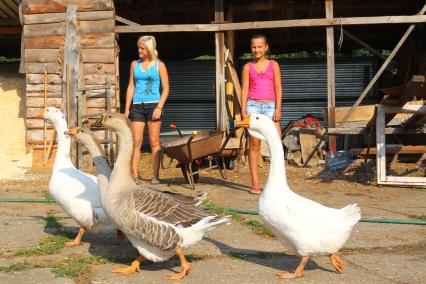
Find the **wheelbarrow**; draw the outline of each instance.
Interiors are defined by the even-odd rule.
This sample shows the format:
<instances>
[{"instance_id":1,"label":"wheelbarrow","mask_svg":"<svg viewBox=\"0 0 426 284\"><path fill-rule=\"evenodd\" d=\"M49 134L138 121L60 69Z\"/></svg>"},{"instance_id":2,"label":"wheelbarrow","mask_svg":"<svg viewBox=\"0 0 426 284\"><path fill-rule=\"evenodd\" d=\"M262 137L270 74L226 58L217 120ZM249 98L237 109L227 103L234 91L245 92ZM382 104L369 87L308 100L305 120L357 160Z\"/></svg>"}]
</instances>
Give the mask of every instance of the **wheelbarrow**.
<instances>
[{"instance_id":1,"label":"wheelbarrow","mask_svg":"<svg viewBox=\"0 0 426 284\"><path fill-rule=\"evenodd\" d=\"M162 149L169 157L178 161L177 167L180 167L183 175L192 189L195 189L195 184L198 180L200 172L213 169L218 168L222 178L226 180L226 171L224 163L224 159L222 153L225 146L230 138L230 136L225 137L225 131L207 130L199 130L197 131L193 131L189 134L180 132L178 137L170 135L166 139L166 135L160 135L160 141ZM200 170L196 161L200 159L207 157L211 160L215 160L216 164L210 163L208 167L201 169ZM219 157L221 157L222 167L218 165L220 164Z\"/></svg>"}]
</instances>

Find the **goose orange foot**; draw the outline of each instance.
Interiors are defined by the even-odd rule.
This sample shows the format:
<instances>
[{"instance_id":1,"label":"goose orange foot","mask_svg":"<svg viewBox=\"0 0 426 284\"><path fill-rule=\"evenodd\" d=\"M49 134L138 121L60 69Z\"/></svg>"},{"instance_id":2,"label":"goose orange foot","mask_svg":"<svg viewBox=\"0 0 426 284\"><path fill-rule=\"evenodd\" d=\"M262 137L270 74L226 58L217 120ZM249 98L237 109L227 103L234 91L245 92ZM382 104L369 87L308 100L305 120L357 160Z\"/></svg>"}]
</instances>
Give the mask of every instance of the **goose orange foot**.
<instances>
[{"instance_id":1,"label":"goose orange foot","mask_svg":"<svg viewBox=\"0 0 426 284\"><path fill-rule=\"evenodd\" d=\"M181 272L173 274L169 274L166 276L168 276L170 280L178 280L182 279L187 275L188 275L191 269L191 267L190 263L186 260L183 249L179 247L176 248L176 253L178 254L179 260L180 260L182 269Z\"/></svg>"},{"instance_id":2,"label":"goose orange foot","mask_svg":"<svg viewBox=\"0 0 426 284\"><path fill-rule=\"evenodd\" d=\"M81 240L85 232L85 228L80 226L79 231L76 237L73 241L66 242L64 245L66 247L78 246L81 245Z\"/></svg>"},{"instance_id":3,"label":"goose orange foot","mask_svg":"<svg viewBox=\"0 0 426 284\"><path fill-rule=\"evenodd\" d=\"M335 254L331 254L329 257L332 264L339 273L343 273L344 266L343 262L337 253L333 253Z\"/></svg>"},{"instance_id":4,"label":"goose orange foot","mask_svg":"<svg viewBox=\"0 0 426 284\"><path fill-rule=\"evenodd\" d=\"M137 259L132 262L130 266L122 268L115 268L111 270L111 272L126 275L134 273L140 271L140 267L139 269L140 264L144 259L144 257L143 256L139 256Z\"/></svg>"},{"instance_id":5,"label":"goose orange foot","mask_svg":"<svg viewBox=\"0 0 426 284\"><path fill-rule=\"evenodd\" d=\"M63 245L66 247L69 247L78 246L82 244L80 241L76 241L74 240L72 241L67 242Z\"/></svg>"}]
</instances>

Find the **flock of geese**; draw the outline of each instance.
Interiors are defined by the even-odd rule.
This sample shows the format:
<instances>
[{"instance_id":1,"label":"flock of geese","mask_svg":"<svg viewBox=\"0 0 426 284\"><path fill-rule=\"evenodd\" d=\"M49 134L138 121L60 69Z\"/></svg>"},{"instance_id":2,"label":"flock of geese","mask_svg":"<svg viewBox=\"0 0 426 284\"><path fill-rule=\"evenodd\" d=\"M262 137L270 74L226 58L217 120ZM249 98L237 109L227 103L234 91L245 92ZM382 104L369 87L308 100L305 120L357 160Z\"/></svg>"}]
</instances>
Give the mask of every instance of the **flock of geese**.
<instances>
[{"instance_id":1,"label":"flock of geese","mask_svg":"<svg viewBox=\"0 0 426 284\"><path fill-rule=\"evenodd\" d=\"M75 239L65 244L67 246L76 246L81 244L81 240L85 231L98 232L117 232L117 240L121 241L125 236L138 251L140 255L127 267L114 268L111 272L129 274L139 271L140 264L145 259L155 262L164 261L177 254L182 266L181 272L168 275L171 280L183 279L190 272L191 266L185 257L184 250L200 241L206 232L222 224L228 224L231 219L227 216L217 216L198 207L205 198L205 194L193 197L175 193L155 190L144 185L137 185L132 179L130 166L133 150L133 141L131 127L127 118L119 113L104 113L95 124L115 131L120 141L117 160L112 170L97 139L89 129L83 128L69 129L63 114L59 109L49 106L41 116L53 124L58 134L58 147L49 187L50 194L66 213L72 217L81 227ZM327 207L298 195L289 189L286 178L283 150L280 139L271 120L262 115L253 114L239 125L249 129L250 134L265 141L270 149L270 170L267 182L259 200L259 213L262 220L272 231L289 253L300 256L301 260L294 272L279 272L276 277L288 279L302 277L304 269L309 257L315 255L329 255L332 264L338 272L342 272L344 267L338 252L348 239L354 226L361 219L360 209L355 203L340 209ZM75 168L70 159L71 137L86 147L93 159L96 169L96 177L83 172Z\"/></svg>"}]
</instances>

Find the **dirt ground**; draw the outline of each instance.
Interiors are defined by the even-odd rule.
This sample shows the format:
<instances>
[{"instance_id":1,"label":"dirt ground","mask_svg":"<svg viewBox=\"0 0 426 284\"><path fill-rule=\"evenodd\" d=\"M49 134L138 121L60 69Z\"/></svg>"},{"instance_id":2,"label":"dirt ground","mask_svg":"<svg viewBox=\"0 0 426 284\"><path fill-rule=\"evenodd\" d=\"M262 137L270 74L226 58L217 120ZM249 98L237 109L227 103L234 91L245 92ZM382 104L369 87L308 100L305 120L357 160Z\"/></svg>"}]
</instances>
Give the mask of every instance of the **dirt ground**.
<instances>
[{"instance_id":1,"label":"dirt ground","mask_svg":"<svg viewBox=\"0 0 426 284\"><path fill-rule=\"evenodd\" d=\"M127 241L119 245L114 244L115 238L114 234L99 235L88 233L83 238L84 244L78 247L62 248L63 240L75 236L78 229L75 222L66 216L58 205L42 203L0 202L0 283L170 283L165 274L179 271L179 263L176 257L161 263L142 263L140 272L126 276L110 273L113 267L128 265L138 252ZM351 237L341 252L345 265L344 274L336 273L326 256L313 257L309 261L303 278L294 281L301 283L423 283L426 278L426 226L359 222L355 228ZM286 250L260 226L253 226L251 220L258 220L257 216L240 214L236 216L230 225L219 227L208 233L205 239L185 252L192 264L192 272L180 283L284 283L275 278L275 273L284 270L293 270L300 259L285 254ZM372 164L358 164L341 173L327 173L321 168L299 168L292 166L287 167L288 182L293 190L304 196L329 206L340 207L356 201L362 209L363 218L411 219L424 217L426 213L426 190L413 188L377 187L373 181L375 174ZM201 173L195 191L189 189L179 170L173 167L160 172L162 183L158 188L190 194L207 192L210 203L221 206L256 210L258 196L248 194L249 184L248 167L241 166L237 169L227 171L229 180L222 180L217 170ZM48 174L17 180L0 181L0 198L45 198L49 179ZM141 179L150 180L150 166L148 154L143 154L140 166ZM266 179L268 168L267 164L259 171L263 183Z\"/></svg>"}]
</instances>

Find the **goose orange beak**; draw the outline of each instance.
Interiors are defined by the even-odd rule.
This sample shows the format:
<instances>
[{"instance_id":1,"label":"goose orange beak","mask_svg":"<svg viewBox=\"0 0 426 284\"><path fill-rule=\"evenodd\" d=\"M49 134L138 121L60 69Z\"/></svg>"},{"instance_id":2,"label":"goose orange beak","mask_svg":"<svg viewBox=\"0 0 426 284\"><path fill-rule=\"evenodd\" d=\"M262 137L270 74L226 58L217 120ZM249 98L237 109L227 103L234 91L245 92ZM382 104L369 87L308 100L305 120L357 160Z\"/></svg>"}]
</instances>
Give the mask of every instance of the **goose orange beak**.
<instances>
[{"instance_id":1,"label":"goose orange beak","mask_svg":"<svg viewBox=\"0 0 426 284\"><path fill-rule=\"evenodd\" d=\"M236 125L234 126L239 127L250 128L250 116L247 117L243 120L234 124Z\"/></svg>"},{"instance_id":2,"label":"goose orange beak","mask_svg":"<svg viewBox=\"0 0 426 284\"><path fill-rule=\"evenodd\" d=\"M78 131L79 127L75 127L71 129L66 133L70 136L73 137L75 137Z\"/></svg>"}]
</instances>

